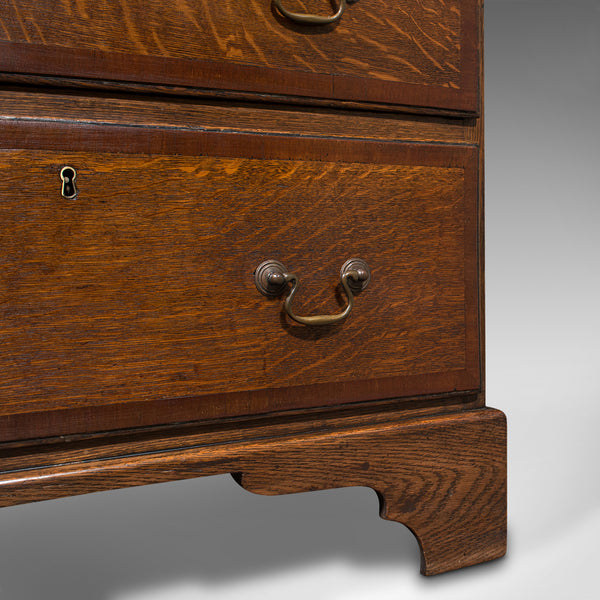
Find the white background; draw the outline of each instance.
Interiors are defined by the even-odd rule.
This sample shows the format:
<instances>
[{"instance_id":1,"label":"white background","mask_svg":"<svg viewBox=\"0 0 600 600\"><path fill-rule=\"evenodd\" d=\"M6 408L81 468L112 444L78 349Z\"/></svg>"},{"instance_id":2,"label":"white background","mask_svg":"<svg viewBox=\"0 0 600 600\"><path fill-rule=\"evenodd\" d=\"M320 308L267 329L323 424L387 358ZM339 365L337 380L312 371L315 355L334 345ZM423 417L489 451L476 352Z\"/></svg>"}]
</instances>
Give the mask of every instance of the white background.
<instances>
[{"instance_id":1,"label":"white background","mask_svg":"<svg viewBox=\"0 0 600 600\"><path fill-rule=\"evenodd\" d=\"M420 577L417 541L403 526L380 520L374 491L355 488L280 497L259 497L246 492L225 476L102 493L0 510L0 599L5 600L52 600L341 599L430 598L459 599L598 599L596 567L600 556L600 360L600 268L600 0L570 0L541 2L486 0L486 77L487 345L488 405L503 409L509 420L509 554L503 560L432 578Z\"/></svg>"}]
</instances>

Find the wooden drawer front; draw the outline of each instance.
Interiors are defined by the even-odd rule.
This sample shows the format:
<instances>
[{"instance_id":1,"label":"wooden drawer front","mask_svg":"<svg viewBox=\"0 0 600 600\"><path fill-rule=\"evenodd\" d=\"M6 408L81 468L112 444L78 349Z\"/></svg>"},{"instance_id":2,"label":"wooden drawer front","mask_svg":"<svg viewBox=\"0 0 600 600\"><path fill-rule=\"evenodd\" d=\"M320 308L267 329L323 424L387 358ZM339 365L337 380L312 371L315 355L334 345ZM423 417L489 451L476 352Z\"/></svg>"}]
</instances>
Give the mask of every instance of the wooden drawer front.
<instances>
[{"instance_id":1,"label":"wooden drawer front","mask_svg":"<svg viewBox=\"0 0 600 600\"><path fill-rule=\"evenodd\" d=\"M175 3L158 0L105 0L85 3L18 0L4 5L0 19L0 71L113 80L331 99L410 105L472 112L478 110L478 22L479 0L361 0L350 5L337 25L297 25L280 15L268 0L221 1L213 0L187 0ZM281 0L290 11L327 13L331 5L325 0Z\"/></svg>"},{"instance_id":2,"label":"wooden drawer front","mask_svg":"<svg viewBox=\"0 0 600 600\"><path fill-rule=\"evenodd\" d=\"M1 225L0 230L0 374L0 432L4 439L248 414L404 396L477 389L479 380L477 262L477 152L476 148L229 134L193 134L112 127L61 128L14 124L4 139L20 139L22 148L0 150ZM252 273L264 259L278 259L298 274L302 285L294 305L299 314L337 313L345 301L339 290L339 268L352 257L362 257L372 268L372 282L356 299L354 311L342 324L323 327L302 327L282 315L282 299L267 299L256 290ZM71 200L61 197L59 172L66 164L76 169L79 195Z\"/></svg>"}]
</instances>

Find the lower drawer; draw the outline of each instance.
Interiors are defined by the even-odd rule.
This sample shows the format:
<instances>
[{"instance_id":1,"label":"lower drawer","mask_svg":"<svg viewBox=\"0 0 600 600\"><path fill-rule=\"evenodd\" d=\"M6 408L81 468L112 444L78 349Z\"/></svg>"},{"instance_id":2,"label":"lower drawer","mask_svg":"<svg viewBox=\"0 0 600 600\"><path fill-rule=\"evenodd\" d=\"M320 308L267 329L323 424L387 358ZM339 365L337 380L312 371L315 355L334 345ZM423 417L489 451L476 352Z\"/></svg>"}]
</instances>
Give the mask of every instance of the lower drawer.
<instances>
[{"instance_id":1,"label":"lower drawer","mask_svg":"<svg viewBox=\"0 0 600 600\"><path fill-rule=\"evenodd\" d=\"M473 147L375 142L135 128L24 123L8 126L0 152L0 340L0 439L7 440L244 415L479 388L480 383L478 281L477 149ZM352 314L336 325L308 326L291 321L282 310L283 299L263 297L255 286L254 271L264 260L277 259L297 275L300 283L293 309L300 315L340 313L347 301L340 287L339 269L347 259L359 257L372 269L368 287L355 298ZM66 165L76 171L77 196L64 198L60 173Z\"/></svg>"}]
</instances>

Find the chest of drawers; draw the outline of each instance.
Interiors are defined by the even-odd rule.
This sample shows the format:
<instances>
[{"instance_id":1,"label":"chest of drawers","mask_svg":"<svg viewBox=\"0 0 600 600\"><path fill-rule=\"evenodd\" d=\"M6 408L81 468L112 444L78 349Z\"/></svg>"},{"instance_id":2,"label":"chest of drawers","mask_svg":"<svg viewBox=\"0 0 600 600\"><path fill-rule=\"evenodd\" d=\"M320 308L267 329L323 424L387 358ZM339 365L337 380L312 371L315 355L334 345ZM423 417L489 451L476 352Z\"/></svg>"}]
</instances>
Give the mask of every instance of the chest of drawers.
<instances>
[{"instance_id":1,"label":"chest of drawers","mask_svg":"<svg viewBox=\"0 0 600 600\"><path fill-rule=\"evenodd\" d=\"M95 491L228 472L246 489L266 495L357 485L372 487L380 498L382 517L407 524L420 541L423 574L433 574L503 556L506 536L506 427L503 413L485 406L483 344L481 9L479 0L404 0L391 4L376 0L337 4L332 18L319 0L221 2L197 0L169 4L155 0L107 0L91 4L18 0L2 11L0 34L0 338L0 506Z\"/></svg>"}]
</instances>

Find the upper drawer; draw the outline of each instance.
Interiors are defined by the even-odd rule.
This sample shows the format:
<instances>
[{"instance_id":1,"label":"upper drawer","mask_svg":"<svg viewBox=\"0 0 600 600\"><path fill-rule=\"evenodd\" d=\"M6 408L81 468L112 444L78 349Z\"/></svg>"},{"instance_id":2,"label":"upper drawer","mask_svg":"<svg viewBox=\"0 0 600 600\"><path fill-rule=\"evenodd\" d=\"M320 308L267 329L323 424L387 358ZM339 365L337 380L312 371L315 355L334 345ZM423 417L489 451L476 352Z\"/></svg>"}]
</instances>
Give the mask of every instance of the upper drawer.
<instances>
[{"instance_id":1,"label":"upper drawer","mask_svg":"<svg viewBox=\"0 0 600 600\"><path fill-rule=\"evenodd\" d=\"M338 23L320 25L295 23L283 15L267 0L222 1L212 0L182 0L173 4L162 0L103 0L96 2L51 2L47 0L15 0L3 7L0 19L0 69L4 72L170 85L329 100L381 103L470 112L478 111L478 86L479 0L362 0L349 4ZM325 0L281 0L285 8L295 12L328 14L332 6Z\"/></svg>"}]
</instances>

